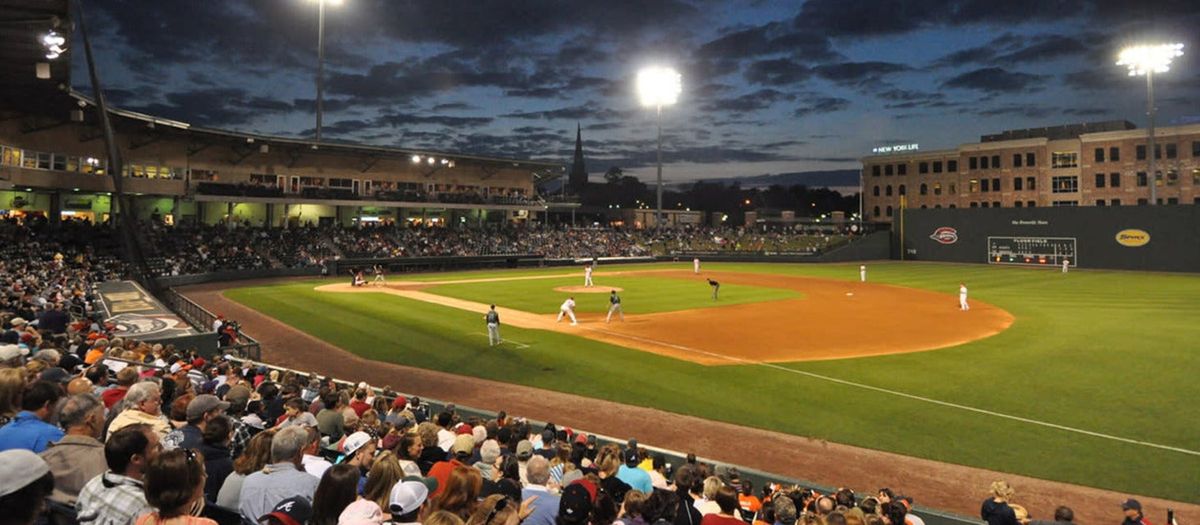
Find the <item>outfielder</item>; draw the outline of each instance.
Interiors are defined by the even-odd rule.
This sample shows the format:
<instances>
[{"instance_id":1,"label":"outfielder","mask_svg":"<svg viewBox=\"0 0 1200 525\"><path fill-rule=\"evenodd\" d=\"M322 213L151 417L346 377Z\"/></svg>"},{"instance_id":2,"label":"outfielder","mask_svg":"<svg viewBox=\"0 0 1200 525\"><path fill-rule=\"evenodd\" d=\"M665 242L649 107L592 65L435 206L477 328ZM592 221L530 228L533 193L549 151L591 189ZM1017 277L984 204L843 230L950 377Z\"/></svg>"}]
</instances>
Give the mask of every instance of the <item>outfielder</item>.
<instances>
[{"instance_id":1,"label":"outfielder","mask_svg":"<svg viewBox=\"0 0 1200 525\"><path fill-rule=\"evenodd\" d=\"M1066 274L1068 271L1069 263L1069 259L1064 259L1062 263L1062 273Z\"/></svg>"},{"instance_id":2,"label":"outfielder","mask_svg":"<svg viewBox=\"0 0 1200 525\"><path fill-rule=\"evenodd\" d=\"M712 299L717 300L718 299L720 283L710 278L707 279L708 284L712 287Z\"/></svg>"},{"instance_id":3,"label":"outfielder","mask_svg":"<svg viewBox=\"0 0 1200 525\"><path fill-rule=\"evenodd\" d=\"M960 283L959 294L960 310L965 311L969 311L969 306L967 300L968 290L964 283Z\"/></svg>"},{"instance_id":4,"label":"outfielder","mask_svg":"<svg viewBox=\"0 0 1200 525\"><path fill-rule=\"evenodd\" d=\"M560 322L565 315L569 317L573 326L578 324L574 311L576 305L573 297L569 297L560 307L560 311L555 322Z\"/></svg>"},{"instance_id":5,"label":"outfielder","mask_svg":"<svg viewBox=\"0 0 1200 525\"><path fill-rule=\"evenodd\" d=\"M866 282L867 278L866 276L867 274L867 269L865 265L860 265L860 282Z\"/></svg>"},{"instance_id":6,"label":"outfielder","mask_svg":"<svg viewBox=\"0 0 1200 525\"><path fill-rule=\"evenodd\" d=\"M594 286L592 277L593 271L593 266L589 264L589 265L585 266L585 287L590 287Z\"/></svg>"},{"instance_id":7,"label":"outfielder","mask_svg":"<svg viewBox=\"0 0 1200 525\"><path fill-rule=\"evenodd\" d=\"M501 339L499 329L500 318L496 310L496 306L494 304L490 306L490 310L484 316L486 322L489 340L489 346L494 346L501 343Z\"/></svg>"},{"instance_id":8,"label":"outfielder","mask_svg":"<svg viewBox=\"0 0 1200 525\"><path fill-rule=\"evenodd\" d=\"M612 290L609 298L610 304L606 319L606 323L610 322L612 316L614 312L618 313L620 319L623 323L624 319L623 312L621 304L621 300L616 291L617 290Z\"/></svg>"},{"instance_id":9,"label":"outfielder","mask_svg":"<svg viewBox=\"0 0 1200 525\"><path fill-rule=\"evenodd\" d=\"M377 264L373 266L374 278L374 283L382 286L386 285L383 267Z\"/></svg>"},{"instance_id":10,"label":"outfielder","mask_svg":"<svg viewBox=\"0 0 1200 525\"><path fill-rule=\"evenodd\" d=\"M694 274L699 274L700 272L700 259L697 257L693 259L693 264Z\"/></svg>"}]
</instances>

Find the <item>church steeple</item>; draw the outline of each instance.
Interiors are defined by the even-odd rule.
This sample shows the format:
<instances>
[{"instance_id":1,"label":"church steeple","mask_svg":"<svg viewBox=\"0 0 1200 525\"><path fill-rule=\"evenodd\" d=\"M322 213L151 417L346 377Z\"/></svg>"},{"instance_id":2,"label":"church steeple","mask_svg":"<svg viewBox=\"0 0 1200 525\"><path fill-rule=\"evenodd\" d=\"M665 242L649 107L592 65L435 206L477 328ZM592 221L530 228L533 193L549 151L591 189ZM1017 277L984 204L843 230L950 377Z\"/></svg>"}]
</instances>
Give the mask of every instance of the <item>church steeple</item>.
<instances>
[{"instance_id":1,"label":"church steeple","mask_svg":"<svg viewBox=\"0 0 1200 525\"><path fill-rule=\"evenodd\" d=\"M584 161L581 134L581 128L579 123L577 123L577 135L572 167L568 178L568 182L570 189L573 193L578 193L586 186L588 177Z\"/></svg>"}]
</instances>

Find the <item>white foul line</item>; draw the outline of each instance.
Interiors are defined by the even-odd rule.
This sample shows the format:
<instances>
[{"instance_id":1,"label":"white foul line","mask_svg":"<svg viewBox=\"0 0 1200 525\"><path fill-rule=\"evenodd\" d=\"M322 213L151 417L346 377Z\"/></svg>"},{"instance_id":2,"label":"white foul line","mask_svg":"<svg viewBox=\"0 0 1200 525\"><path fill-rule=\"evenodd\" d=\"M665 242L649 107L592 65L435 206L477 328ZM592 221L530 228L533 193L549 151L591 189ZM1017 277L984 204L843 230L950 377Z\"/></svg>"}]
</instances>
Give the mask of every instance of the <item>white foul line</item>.
<instances>
[{"instance_id":1,"label":"white foul line","mask_svg":"<svg viewBox=\"0 0 1200 525\"><path fill-rule=\"evenodd\" d=\"M521 348L529 348L530 345L517 342L501 338L500 344L507 343L512 344ZM467 334L472 335L479 335L485 337L489 337L489 334L485 333L467 332Z\"/></svg>"},{"instance_id":2,"label":"white foul line","mask_svg":"<svg viewBox=\"0 0 1200 525\"><path fill-rule=\"evenodd\" d=\"M1165 445L1101 433L978 408L854 382L801 370L793 369L769 362L755 361L640 337L589 327L588 330L593 330L620 337L651 343L706 355L743 364L757 365L848 386L896 396L937 405L1016 421L1100 438L1196 456L1200 456L1200 451Z\"/></svg>"}]
</instances>

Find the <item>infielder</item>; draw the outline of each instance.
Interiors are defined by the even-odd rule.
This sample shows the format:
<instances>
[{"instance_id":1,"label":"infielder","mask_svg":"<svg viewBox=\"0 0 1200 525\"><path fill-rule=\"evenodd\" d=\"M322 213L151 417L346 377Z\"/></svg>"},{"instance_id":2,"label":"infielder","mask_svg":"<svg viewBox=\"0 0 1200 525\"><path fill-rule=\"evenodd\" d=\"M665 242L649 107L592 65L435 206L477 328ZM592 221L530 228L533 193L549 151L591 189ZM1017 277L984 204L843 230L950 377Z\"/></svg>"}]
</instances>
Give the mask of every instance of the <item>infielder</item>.
<instances>
[{"instance_id":1,"label":"infielder","mask_svg":"<svg viewBox=\"0 0 1200 525\"><path fill-rule=\"evenodd\" d=\"M700 259L697 257L693 259L693 264L694 274L699 274L700 272Z\"/></svg>"},{"instance_id":2,"label":"infielder","mask_svg":"<svg viewBox=\"0 0 1200 525\"><path fill-rule=\"evenodd\" d=\"M969 306L967 300L968 290L964 283L960 283L959 294L960 310L965 311L969 311Z\"/></svg>"},{"instance_id":3,"label":"infielder","mask_svg":"<svg viewBox=\"0 0 1200 525\"><path fill-rule=\"evenodd\" d=\"M720 283L710 278L707 279L708 284L712 287L712 299L717 300L718 299Z\"/></svg>"},{"instance_id":4,"label":"infielder","mask_svg":"<svg viewBox=\"0 0 1200 525\"><path fill-rule=\"evenodd\" d=\"M592 277L593 271L593 266L589 264L589 265L585 266L585 287L590 287L594 286Z\"/></svg>"},{"instance_id":5,"label":"infielder","mask_svg":"<svg viewBox=\"0 0 1200 525\"><path fill-rule=\"evenodd\" d=\"M377 264L373 266L374 278L373 283L383 286L386 284L383 267Z\"/></svg>"},{"instance_id":6,"label":"infielder","mask_svg":"<svg viewBox=\"0 0 1200 525\"><path fill-rule=\"evenodd\" d=\"M573 297L569 297L560 307L560 311L555 322L560 322L565 315L569 317L573 326L578 324L574 311L576 304Z\"/></svg>"},{"instance_id":7,"label":"infielder","mask_svg":"<svg viewBox=\"0 0 1200 525\"><path fill-rule=\"evenodd\" d=\"M484 316L486 322L489 340L489 346L494 346L501 343L501 339L499 329L500 318L496 310L496 306L494 304L490 306L490 310Z\"/></svg>"},{"instance_id":8,"label":"infielder","mask_svg":"<svg viewBox=\"0 0 1200 525\"><path fill-rule=\"evenodd\" d=\"M618 313L620 319L623 323L624 319L623 312L621 305L621 300L616 291L617 290L612 290L609 298L610 304L606 319L606 323L609 323L614 312Z\"/></svg>"},{"instance_id":9,"label":"infielder","mask_svg":"<svg viewBox=\"0 0 1200 525\"><path fill-rule=\"evenodd\" d=\"M867 274L867 269L865 265L860 265L860 282L866 282L867 278L866 276Z\"/></svg>"},{"instance_id":10,"label":"infielder","mask_svg":"<svg viewBox=\"0 0 1200 525\"><path fill-rule=\"evenodd\" d=\"M1069 263L1069 259L1064 259L1062 263L1062 273L1066 274L1068 271Z\"/></svg>"}]
</instances>

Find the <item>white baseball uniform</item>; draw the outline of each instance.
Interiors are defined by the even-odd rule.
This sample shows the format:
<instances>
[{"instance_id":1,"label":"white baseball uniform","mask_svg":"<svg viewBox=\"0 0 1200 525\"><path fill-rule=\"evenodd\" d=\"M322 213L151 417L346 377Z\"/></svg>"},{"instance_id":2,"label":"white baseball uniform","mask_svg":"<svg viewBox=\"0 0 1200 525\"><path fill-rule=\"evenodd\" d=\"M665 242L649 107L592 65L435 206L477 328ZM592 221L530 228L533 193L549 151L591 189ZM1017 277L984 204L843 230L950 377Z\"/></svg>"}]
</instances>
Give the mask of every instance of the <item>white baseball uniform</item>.
<instances>
[{"instance_id":1,"label":"white baseball uniform","mask_svg":"<svg viewBox=\"0 0 1200 525\"><path fill-rule=\"evenodd\" d=\"M694 258L693 261L693 265L695 275L700 273L700 259L698 258Z\"/></svg>"},{"instance_id":2,"label":"white baseball uniform","mask_svg":"<svg viewBox=\"0 0 1200 525\"><path fill-rule=\"evenodd\" d=\"M959 294L960 308L963 312L969 310L969 306L967 300L968 290L964 283L963 285L960 285Z\"/></svg>"},{"instance_id":3,"label":"white baseball uniform","mask_svg":"<svg viewBox=\"0 0 1200 525\"><path fill-rule=\"evenodd\" d=\"M860 281L862 282L866 282L866 274L867 270L865 265L860 265Z\"/></svg>"},{"instance_id":4,"label":"white baseball uniform","mask_svg":"<svg viewBox=\"0 0 1200 525\"><path fill-rule=\"evenodd\" d=\"M593 287L593 280L592 276L593 272L593 266L589 265L585 267L585 287Z\"/></svg>"},{"instance_id":5,"label":"white baseball uniform","mask_svg":"<svg viewBox=\"0 0 1200 525\"><path fill-rule=\"evenodd\" d=\"M559 313L555 322L560 322L565 314L569 317L573 326L578 324L574 311L576 305L574 300L569 298L561 305Z\"/></svg>"},{"instance_id":6,"label":"white baseball uniform","mask_svg":"<svg viewBox=\"0 0 1200 525\"><path fill-rule=\"evenodd\" d=\"M1062 273L1068 273L1069 261L1070 260L1064 259L1062 263Z\"/></svg>"}]
</instances>

